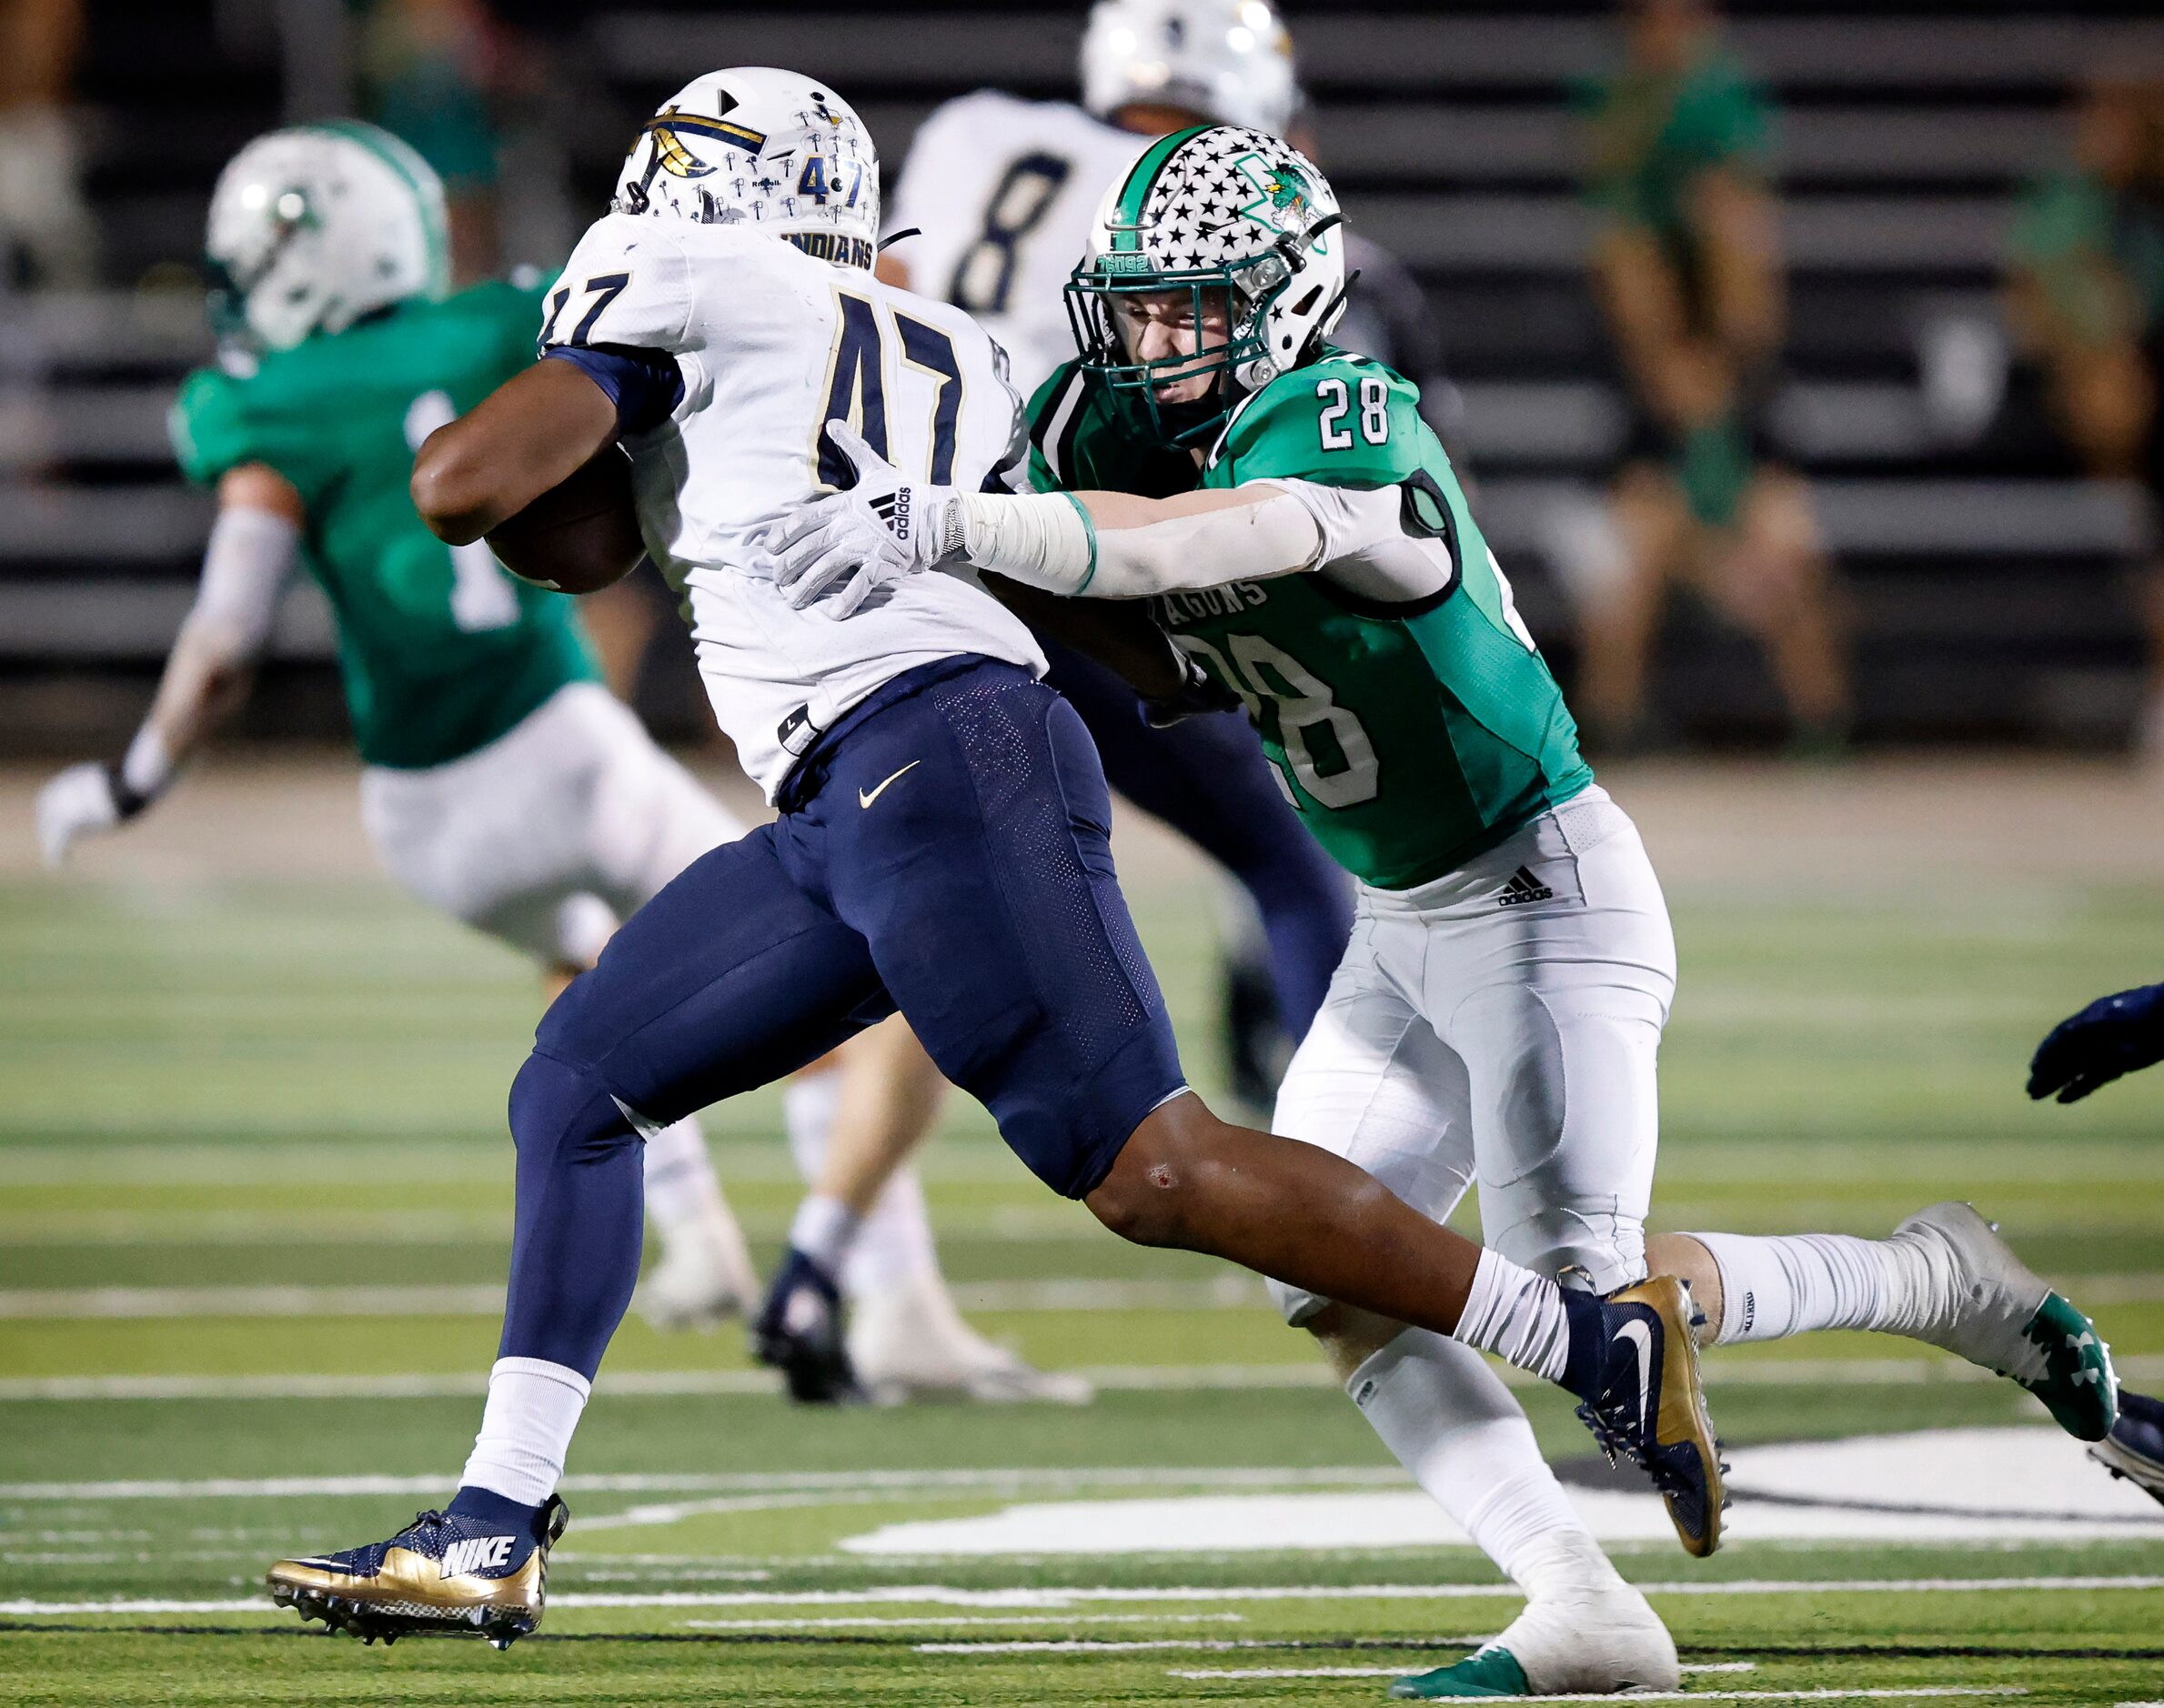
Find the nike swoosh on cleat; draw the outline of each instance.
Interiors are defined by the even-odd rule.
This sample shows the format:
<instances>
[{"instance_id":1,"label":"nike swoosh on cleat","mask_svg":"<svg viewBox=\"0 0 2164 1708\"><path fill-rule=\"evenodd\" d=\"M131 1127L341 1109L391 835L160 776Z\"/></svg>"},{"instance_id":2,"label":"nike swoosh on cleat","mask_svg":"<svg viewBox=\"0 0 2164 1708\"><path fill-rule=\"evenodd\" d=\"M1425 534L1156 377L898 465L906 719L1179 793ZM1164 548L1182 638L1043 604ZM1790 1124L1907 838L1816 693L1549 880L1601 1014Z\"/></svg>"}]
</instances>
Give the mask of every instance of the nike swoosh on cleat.
<instances>
[{"instance_id":1,"label":"nike swoosh on cleat","mask_svg":"<svg viewBox=\"0 0 2164 1708\"><path fill-rule=\"evenodd\" d=\"M860 807L867 809L897 779L921 762L914 759L898 770L868 792L859 789Z\"/></svg>"},{"instance_id":2,"label":"nike swoosh on cleat","mask_svg":"<svg viewBox=\"0 0 2164 1708\"><path fill-rule=\"evenodd\" d=\"M1614 1341L1630 1341L1636 1350L1640 1387L1640 1420L1646 1419L1649 1412L1651 1364L1651 1329L1643 1320L1634 1320L1626 1323L1613 1337Z\"/></svg>"}]
</instances>

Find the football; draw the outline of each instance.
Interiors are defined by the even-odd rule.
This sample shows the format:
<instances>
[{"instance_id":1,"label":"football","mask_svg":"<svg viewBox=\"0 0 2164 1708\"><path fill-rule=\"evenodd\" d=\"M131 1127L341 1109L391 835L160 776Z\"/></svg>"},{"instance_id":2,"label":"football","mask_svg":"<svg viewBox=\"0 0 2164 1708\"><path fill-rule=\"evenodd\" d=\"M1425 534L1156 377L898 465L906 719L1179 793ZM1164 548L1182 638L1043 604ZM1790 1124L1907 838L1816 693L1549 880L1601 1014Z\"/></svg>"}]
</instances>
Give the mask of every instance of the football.
<instances>
[{"instance_id":1,"label":"football","mask_svg":"<svg viewBox=\"0 0 2164 1708\"><path fill-rule=\"evenodd\" d=\"M569 594L589 593L614 584L629 572L644 555L644 544L637 525L629 458L613 444L486 536L490 548L508 571L534 585Z\"/></svg>"}]
</instances>

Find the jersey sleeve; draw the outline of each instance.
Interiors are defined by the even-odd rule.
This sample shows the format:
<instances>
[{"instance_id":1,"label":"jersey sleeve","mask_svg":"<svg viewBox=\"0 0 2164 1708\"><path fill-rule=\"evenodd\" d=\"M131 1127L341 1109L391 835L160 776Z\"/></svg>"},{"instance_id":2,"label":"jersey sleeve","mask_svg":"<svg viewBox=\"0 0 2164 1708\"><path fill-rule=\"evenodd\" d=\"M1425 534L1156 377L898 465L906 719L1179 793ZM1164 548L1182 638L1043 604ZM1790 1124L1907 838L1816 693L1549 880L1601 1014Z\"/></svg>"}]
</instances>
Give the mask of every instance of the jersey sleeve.
<instances>
[{"instance_id":1,"label":"jersey sleeve","mask_svg":"<svg viewBox=\"0 0 2164 1708\"><path fill-rule=\"evenodd\" d=\"M991 136L985 123L986 91L944 102L925 117L912 137L884 216L886 235L915 228L930 232L952 216L955 205L950 179L956 168L966 168L971 147L988 145ZM911 257L905 246L895 252L905 262Z\"/></svg>"},{"instance_id":2,"label":"jersey sleeve","mask_svg":"<svg viewBox=\"0 0 2164 1708\"><path fill-rule=\"evenodd\" d=\"M686 349L693 300L692 271L686 254L659 221L611 213L589 227L546 296L539 339L540 347L608 346L680 354Z\"/></svg>"},{"instance_id":3,"label":"jersey sleeve","mask_svg":"<svg viewBox=\"0 0 2164 1708\"><path fill-rule=\"evenodd\" d=\"M1283 375L1235 412L1210 466L1225 467L1231 485L1271 477L1292 477L1326 485L1370 488L1399 484L1420 467L1425 455L1416 387L1393 370L1370 360L1334 357Z\"/></svg>"},{"instance_id":4,"label":"jersey sleeve","mask_svg":"<svg viewBox=\"0 0 2164 1708\"><path fill-rule=\"evenodd\" d=\"M168 415L168 431L181 471L192 482L210 486L236 466L261 459L238 383L224 373L206 367L187 377Z\"/></svg>"}]
</instances>

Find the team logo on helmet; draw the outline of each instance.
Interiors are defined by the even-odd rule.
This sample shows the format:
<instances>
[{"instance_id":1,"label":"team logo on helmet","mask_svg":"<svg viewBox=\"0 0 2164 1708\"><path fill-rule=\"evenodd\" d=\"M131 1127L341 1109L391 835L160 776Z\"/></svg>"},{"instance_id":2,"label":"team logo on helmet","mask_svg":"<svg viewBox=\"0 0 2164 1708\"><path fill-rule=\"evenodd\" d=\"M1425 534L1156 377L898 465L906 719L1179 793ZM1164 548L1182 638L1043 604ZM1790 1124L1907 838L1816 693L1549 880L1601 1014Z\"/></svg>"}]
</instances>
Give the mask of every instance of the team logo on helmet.
<instances>
[{"instance_id":1,"label":"team logo on helmet","mask_svg":"<svg viewBox=\"0 0 2164 1708\"><path fill-rule=\"evenodd\" d=\"M1249 153L1233 162L1233 169L1257 192L1255 199L1236 209L1238 216L1274 232L1302 234L1313 219L1313 192L1304 174L1291 162L1271 160L1258 153Z\"/></svg>"},{"instance_id":2,"label":"team logo on helmet","mask_svg":"<svg viewBox=\"0 0 2164 1708\"><path fill-rule=\"evenodd\" d=\"M654 139L656 164L673 176L686 180L706 176L717 169L715 164L700 158L680 140L684 136L718 140L756 156L766 145L766 135L727 120L687 114L672 104L647 122L641 131Z\"/></svg>"}]
</instances>

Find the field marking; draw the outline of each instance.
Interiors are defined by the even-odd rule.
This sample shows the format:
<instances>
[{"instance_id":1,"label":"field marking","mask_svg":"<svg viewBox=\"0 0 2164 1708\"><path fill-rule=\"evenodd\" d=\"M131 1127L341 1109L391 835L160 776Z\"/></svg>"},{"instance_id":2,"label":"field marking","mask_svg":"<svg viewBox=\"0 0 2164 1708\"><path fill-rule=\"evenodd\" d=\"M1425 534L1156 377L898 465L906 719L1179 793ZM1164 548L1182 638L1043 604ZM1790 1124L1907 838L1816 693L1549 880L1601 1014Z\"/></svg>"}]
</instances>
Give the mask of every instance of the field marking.
<instances>
[{"instance_id":1,"label":"field marking","mask_svg":"<svg viewBox=\"0 0 2164 1708\"><path fill-rule=\"evenodd\" d=\"M481 1285L390 1285L379 1286L234 1285L0 1290L0 1320L146 1320L176 1318L277 1318L304 1316L498 1316L505 1307L502 1283ZM1101 1312L1258 1310L1268 1308L1268 1296L1258 1280L1229 1271L1206 1282L1127 1281L1078 1277L955 1284L952 1291L962 1310L988 1312Z\"/></svg>"},{"instance_id":2,"label":"field marking","mask_svg":"<svg viewBox=\"0 0 2164 1708\"><path fill-rule=\"evenodd\" d=\"M1713 1701L1796 1701L2026 1696L2027 1687L2010 1686L1938 1686L1735 1691L1633 1691L1605 1693L1530 1695L1513 1698L1515 1702L1544 1703ZM1404 1669L1352 1668L1300 1669L1202 1669L1168 1671L1166 1676L1190 1680L1404 1676Z\"/></svg>"},{"instance_id":3,"label":"field marking","mask_svg":"<svg viewBox=\"0 0 2164 1708\"><path fill-rule=\"evenodd\" d=\"M1187 1639L1183 1638L1130 1640L1043 1640L928 1642L911 1645L915 1653L952 1655L1038 1653L1102 1653L1176 1650L1224 1653L1312 1646L1296 1641ZM1439 1636L1422 1640L1415 1650L1453 1646L1475 1648L1491 1640L1493 1633ZM1410 1669L1404 1666L1372 1670L1375 1675L1402 1675ZM1374 1646L1390 1646L1380 1642Z\"/></svg>"},{"instance_id":4,"label":"field marking","mask_svg":"<svg viewBox=\"0 0 2164 1708\"><path fill-rule=\"evenodd\" d=\"M487 1371L448 1373L407 1372L378 1375L141 1375L0 1378L0 1402L226 1400L265 1401L477 1397L486 1393ZM1707 1361L1708 1385L1716 1395L1723 1387L1912 1386L1931 1383L1985 1384L2000 1379L1953 1357L1727 1361L1717 1352ZM1273 1391L1335 1388L1336 1381L1320 1361L1255 1364L1082 1366L1072 1371L1105 1392ZM780 1375L762 1370L610 1371L596 1386L614 1397L668 1398L763 1394L779 1391ZM2164 1381L2164 1353L2120 1355L2114 1360L2123 1379L2138 1382ZM1522 1371L1504 1367L1497 1372L1512 1387L1546 1385Z\"/></svg>"},{"instance_id":5,"label":"field marking","mask_svg":"<svg viewBox=\"0 0 2164 1708\"><path fill-rule=\"evenodd\" d=\"M929 1626L950 1628L1050 1624L1062 1625L1243 1623L1245 1616L1235 1612L1190 1614L1144 1613L1057 1614L1019 1614L1001 1616L949 1616L934 1614L917 1616L888 1616L873 1615L793 1618L684 1621L685 1628L709 1630L810 1630L836 1628L895 1627L921 1629Z\"/></svg>"},{"instance_id":6,"label":"field marking","mask_svg":"<svg viewBox=\"0 0 2164 1708\"><path fill-rule=\"evenodd\" d=\"M1012 1486L1079 1488L1101 1487L1265 1489L1291 1485L1398 1488L1404 1476L1395 1466L1250 1467L1109 1466L1105 1467L1028 1467L815 1472L573 1474L562 1479L559 1487L568 1493L682 1492L760 1493L790 1491L879 1489L898 1493L1005 1489ZM218 1499L242 1497L325 1497L428 1494L456 1485L455 1472L428 1476L364 1476L0 1483L0 1500Z\"/></svg>"},{"instance_id":7,"label":"field marking","mask_svg":"<svg viewBox=\"0 0 2164 1708\"><path fill-rule=\"evenodd\" d=\"M1138 1587L1086 1586L984 1589L934 1584L880 1586L847 1591L709 1591L633 1593L569 1592L549 1598L558 1608L635 1610L690 1607L934 1605L985 1610L1015 1609L1058 1611L1071 1606L1109 1603L1178 1603L1523 1599L1515 1584L1415 1584ZM2131 1576L1807 1580L1640 1582L1636 1587L1647 1595L1702 1596L1887 1592L1978 1592L2136 1590L2164 1589L2164 1576ZM0 1617L27 1617L73 1614L192 1613L276 1611L265 1598L243 1600L0 1601Z\"/></svg>"}]
</instances>

